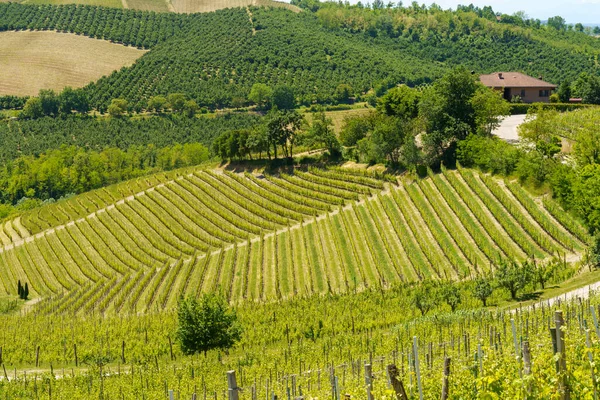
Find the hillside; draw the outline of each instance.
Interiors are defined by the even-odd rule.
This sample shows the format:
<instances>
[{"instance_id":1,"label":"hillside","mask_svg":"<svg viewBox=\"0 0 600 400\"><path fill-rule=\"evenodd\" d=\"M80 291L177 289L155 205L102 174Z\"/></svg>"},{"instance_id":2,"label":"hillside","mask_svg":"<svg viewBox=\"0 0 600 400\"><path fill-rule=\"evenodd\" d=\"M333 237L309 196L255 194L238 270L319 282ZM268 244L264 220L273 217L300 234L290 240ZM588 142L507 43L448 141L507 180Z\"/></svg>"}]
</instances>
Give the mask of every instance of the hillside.
<instances>
[{"instance_id":1,"label":"hillside","mask_svg":"<svg viewBox=\"0 0 600 400\"><path fill-rule=\"evenodd\" d=\"M597 58L600 53L600 42L584 34L555 32L542 26L501 23L483 17L472 11L449 12L436 9L416 10L411 7L389 10L360 10L332 7L313 12L294 13L284 9L244 8L222 10L212 13L190 14L156 13L70 5L59 7L50 6L34 7L1 3L0 8L0 30L29 29L55 29L152 49L130 68L126 68L98 81L87 88L92 104L104 111L112 98L123 97L136 109L143 109L152 95L183 92L200 105L217 107L246 104L252 84L262 82L273 86L286 85L292 87L300 104L337 102L335 92L339 85L346 84L352 88L352 94L359 97L372 88L379 93L399 83L418 85L433 81L454 65L464 65L478 73L506 70L519 70L555 83L574 78L582 72L595 73L598 69Z\"/></svg>"},{"instance_id":2,"label":"hillside","mask_svg":"<svg viewBox=\"0 0 600 400\"><path fill-rule=\"evenodd\" d=\"M503 256L518 260L579 253L586 238L579 225L550 208L544 208L515 184L507 184L468 170L452 171L420 181L398 185L353 171L311 169L307 172L266 176L199 169L168 180L163 174L143 182L139 192L131 195L117 191L131 185L123 184L110 191L103 189L24 214L20 219L4 224L0 237L5 244L1 249L0 291L13 294L18 281L29 282L32 297L56 297L49 309L65 311L139 312L173 307L180 294L222 291L231 302L270 301L319 293L341 293L422 280L459 280L483 274Z\"/></svg>"}]
</instances>

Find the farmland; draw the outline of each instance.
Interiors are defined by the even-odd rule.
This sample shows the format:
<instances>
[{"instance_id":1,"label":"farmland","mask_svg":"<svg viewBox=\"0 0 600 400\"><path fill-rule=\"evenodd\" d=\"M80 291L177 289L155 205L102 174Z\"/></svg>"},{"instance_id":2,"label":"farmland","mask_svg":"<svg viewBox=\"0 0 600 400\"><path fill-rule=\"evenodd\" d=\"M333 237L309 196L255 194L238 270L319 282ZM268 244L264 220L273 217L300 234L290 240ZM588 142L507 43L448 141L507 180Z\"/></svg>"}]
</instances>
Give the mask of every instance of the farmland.
<instances>
[{"instance_id":1,"label":"farmland","mask_svg":"<svg viewBox=\"0 0 600 400\"><path fill-rule=\"evenodd\" d=\"M10 31L0 33L0 68L3 72L0 78L0 95L10 95L27 96L36 95L40 89L49 89L60 90L66 86L77 87L82 87L122 67L131 65L146 52L137 49L107 42L70 34L53 32Z\"/></svg>"},{"instance_id":2,"label":"farmland","mask_svg":"<svg viewBox=\"0 0 600 400\"><path fill-rule=\"evenodd\" d=\"M114 313L172 309L180 295L219 291L232 303L279 300L316 294L353 292L426 280L463 280L484 274L503 257L519 260L561 257L582 252L588 237L571 218L557 223L551 209L543 208L521 188L467 170L451 171L422 180L397 183L350 170L312 168L291 174L259 175L207 169L159 175L95 191L37 209L3 224L0 279L2 293L13 293L19 280L29 283L33 297L43 297L46 310L74 313L94 311Z\"/></svg>"}]
</instances>

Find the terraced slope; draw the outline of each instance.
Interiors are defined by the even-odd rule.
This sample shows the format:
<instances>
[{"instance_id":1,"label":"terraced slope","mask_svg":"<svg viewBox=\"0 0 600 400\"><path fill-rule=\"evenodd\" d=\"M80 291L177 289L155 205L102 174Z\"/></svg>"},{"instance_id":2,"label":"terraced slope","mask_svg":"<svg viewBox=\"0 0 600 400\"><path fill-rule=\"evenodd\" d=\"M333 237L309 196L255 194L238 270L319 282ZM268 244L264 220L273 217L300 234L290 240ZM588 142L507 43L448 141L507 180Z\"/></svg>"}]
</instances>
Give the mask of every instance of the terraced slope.
<instances>
[{"instance_id":1,"label":"terraced slope","mask_svg":"<svg viewBox=\"0 0 600 400\"><path fill-rule=\"evenodd\" d=\"M71 199L23 216L19 224L33 235L0 247L0 293L16 291L17 280L29 282L32 294L50 299L38 306L49 312L148 312L173 307L181 293L191 294L220 291L232 302L249 301L268 301L313 293L344 292L426 279L465 279L487 271L499 257L542 259L552 255L575 254L583 249L587 237L579 225L564 214L559 214L546 199L547 209L520 188L467 170L451 171L419 181L399 185L354 171L311 169L307 172L297 171L292 175L260 176L216 170L196 170L168 180L165 175L148 180L144 190L117 200L115 190L105 190ZM82 218L82 211L95 210Z\"/></svg>"}]
</instances>

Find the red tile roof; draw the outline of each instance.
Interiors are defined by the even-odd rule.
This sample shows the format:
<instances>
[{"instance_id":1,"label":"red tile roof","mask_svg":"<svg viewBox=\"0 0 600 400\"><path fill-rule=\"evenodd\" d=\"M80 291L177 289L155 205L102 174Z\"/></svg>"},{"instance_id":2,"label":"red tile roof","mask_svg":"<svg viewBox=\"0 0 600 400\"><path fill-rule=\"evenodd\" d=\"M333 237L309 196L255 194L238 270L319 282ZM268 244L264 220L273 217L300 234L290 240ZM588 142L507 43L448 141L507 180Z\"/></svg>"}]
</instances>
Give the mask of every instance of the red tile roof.
<instances>
[{"instance_id":1,"label":"red tile roof","mask_svg":"<svg viewBox=\"0 0 600 400\"><path fill-rule=\"evenodd\" d=\"M481 75L480 78L481 83L486 86L496 88L508 87L513 88L525 87L532 88L542 88L555 89L557 86L539 79L517 72L497 72L487 75Z\"/></svg>"}]
</instances>

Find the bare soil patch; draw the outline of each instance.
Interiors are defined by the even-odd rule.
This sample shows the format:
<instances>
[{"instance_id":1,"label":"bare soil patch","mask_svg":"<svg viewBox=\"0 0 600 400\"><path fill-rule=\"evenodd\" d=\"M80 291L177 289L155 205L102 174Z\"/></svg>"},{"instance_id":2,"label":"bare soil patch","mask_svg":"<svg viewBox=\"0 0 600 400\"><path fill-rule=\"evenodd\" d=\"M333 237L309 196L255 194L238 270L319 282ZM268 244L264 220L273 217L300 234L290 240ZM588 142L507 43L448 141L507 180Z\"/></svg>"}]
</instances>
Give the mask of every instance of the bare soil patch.
<instances>
[{"instance_id":1,"label":"bare soil patch","mask_svg":"<svg viewBox=\"0 0 600 400\"><path fill-rule=\"evenodd\" d=\"M40 89L48 89L61 90L66 86L81 87L125 66L131 66L145 51L105 41L72 34L44 31L9 31L0 33L0 95L12 95L25 96L37 95Z\"/></svg>"},{"instance_id":2,"label":"bare soil patch","mask_svg":"<svg viewBox=\"0 0 600 400\"><path fill-rule=\"evenodd\" d=\"M297 7L283 2L271 0L170 0L175 12L182 13L213 12L220 9L253 6L257 6L280 7L289 9L296 12L301 10Z\"/></svg>"}]
</instances>

